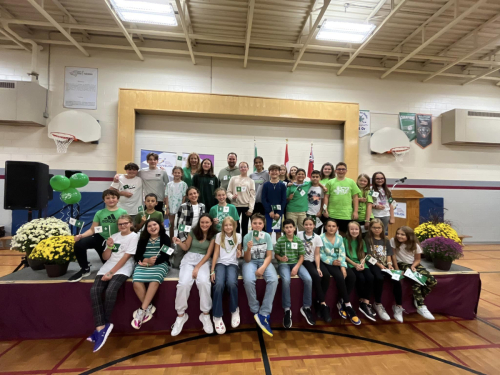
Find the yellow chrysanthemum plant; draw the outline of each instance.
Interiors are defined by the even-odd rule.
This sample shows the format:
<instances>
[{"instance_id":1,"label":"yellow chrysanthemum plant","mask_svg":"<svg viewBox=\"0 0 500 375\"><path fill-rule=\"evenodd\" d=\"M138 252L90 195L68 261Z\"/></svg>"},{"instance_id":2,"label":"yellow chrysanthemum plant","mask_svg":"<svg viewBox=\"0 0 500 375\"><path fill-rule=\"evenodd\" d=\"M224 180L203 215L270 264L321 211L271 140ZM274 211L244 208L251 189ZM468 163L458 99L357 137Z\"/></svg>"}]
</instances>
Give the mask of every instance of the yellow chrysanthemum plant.
<instances>
[{"instance_id":1,"label":"yellow chrysanthemum plant","mask_svg":"<svg viewBox=\"0 0 500 375\"><path fill-rule=\"evenodd\" d=\"M427 239L437 237L442 237L451 239L457 243L461 243L457 233L449 224L443 223L439 223L428 222L421 224L415 229L415 233L419 241L422 242Z\"/></svg>"},{"instance_id":2,"label":"yellow chrysanthemum plant","mask_svg":"<svg viewBox=\"0 0 500 375\"><path fill-rule=\"evenodd\" d=\"M75 260L74 249L74 236L55 236L44 240L39 243L38 244L29 256L30 259L43 261L46 264L65 264Z\"/></svg>"}]
</instances>

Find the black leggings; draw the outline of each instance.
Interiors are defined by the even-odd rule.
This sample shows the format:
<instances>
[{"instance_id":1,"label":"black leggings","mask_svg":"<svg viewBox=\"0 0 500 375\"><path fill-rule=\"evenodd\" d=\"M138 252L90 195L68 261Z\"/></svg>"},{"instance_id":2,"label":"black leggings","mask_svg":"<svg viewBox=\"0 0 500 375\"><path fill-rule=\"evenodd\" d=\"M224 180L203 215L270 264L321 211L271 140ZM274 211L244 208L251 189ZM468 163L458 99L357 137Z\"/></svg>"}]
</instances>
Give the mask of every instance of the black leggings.
<instances>
[{"instance_id":1,"label":"black leggings","mask_svg":"<svg viewBox=\"0 0 500 375\"><path fill-rule=\"evenodd\" d=\"M314 233L320 235L322 231L323 227L324 229L324 225L326 222L327 218L322 215L322 216L318 218L321 220L322 224L321 226L314 229Z\"/></svg>"},{"instance_id":2,"label":"black leggings","mask_svg":"<svg viewBox=\"0 0 500 375\"><path fill-rule=\"evenodd\" d=\"M331 265L321 262L325 267L330 275L334 278L337 288L339 296L343 300L344 304L350 302L350 295L353 289L356 282L356 276L352 270L353 269L346 268L347 276L345 280L340 266Z\"/></svg>"},{"instance_id":3,"label":"black leggings","mask_svg":"<svg viewBox=\"0 0 500 375\"><path fill-rule=\"evenodd\" d=\"M238 220L237 227L237 232L241 233L241 237L244 238L244 237L248 232L248 225L250 217L246 215L246 211L247 212L249 208L247 207L236 207L238 215L241 216L241 232L240 229L240 223Z\"/></svg>"},{"instance_id":4,"label":"black leggings","mask_svg":"<svg viewBox=\"0 0 500 375\"><path fill-rule=\"evenodd\" d=\"M85 269L88 267L87 252L88 249L95 249L99 255L103 264L102 254L105 248L105 239L99 234L95 234L88 237L83 238L75 243L74 248L74 252L80 267L80 268Z\"/></svg>"},{"instance_id":5,"label":"black leggings","mask_svg":"<svg viewBox=\"0 0 500 375\"><path fill-rule=\"evenodd\" d=\"M374 298L376 303L381 303L384 281L384 276L390 277L387 273L381 271L380 267L373 265L369 264L369 268L374 276ZM391 279L393 287L393 292L396 304L398 305L402 305L402 289L401 282Z\"/></svg>"},{"instance_id":6,"label":"black leggings","mask_svg":"<svg viewBox=\"0 0 500 375\"><path fill-rule=\"evenodd\" d=\"M356 276L356 288L359 299L365 299L369 300L371 295L373 291L374 280L374 276L369 268L364 268L363 271L358 271L353 268L353 270Z\"/></svg>"},{"instance_id":7,"label":"black leggings","mask_svg":"<svg viewBox=\"0 0 500 375\"><path fill-rule=\"evenodd\" d=\"M320 269L324 277L319 276L315 262L308 261L304 261L303 265L309 273L313 281L313 285L316 293L316 300L321 303L325 302L325 296L329 287L330 281L330 275L324 264L325 263L320 262Z\"/></svg>"}]
</instances>

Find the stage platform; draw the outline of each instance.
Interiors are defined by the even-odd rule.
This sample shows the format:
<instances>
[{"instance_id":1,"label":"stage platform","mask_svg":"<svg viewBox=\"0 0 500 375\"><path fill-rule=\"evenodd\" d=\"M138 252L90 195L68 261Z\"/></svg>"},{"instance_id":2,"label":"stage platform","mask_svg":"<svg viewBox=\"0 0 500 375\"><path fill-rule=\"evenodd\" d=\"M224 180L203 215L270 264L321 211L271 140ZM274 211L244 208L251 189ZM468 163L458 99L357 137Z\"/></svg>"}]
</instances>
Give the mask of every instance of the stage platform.
<instances>
[{"instance_id":1,"label":"stage platform","mask_svg":"<svg viewBox=\"0 0 500 375\"><path fill-rule=\"evenodd\" d=\"M79 268L77 263L71 263L67 274L59 278L49 279L45 270L35 271L28 268L0 278L0 340L82 337L90 334L94 327L89 292L97 271L102 264L95 252L89 251L89 260L93 266L91 275L78 283L67 283L68 277ZM435 270L431 263L424 260L423 264L437 279L438 285L425 301L431 312L469 319L475 319L481 287L480 276L478 272L454 264L449 272ZM153 319L142 327L140 331L164 331L170 329L176 318L174 306L178 273L178 269L172 269L161 286L153 302L157 309ZM132 314L140 305L132 286L131 278L120 291L112 319L115 326L114 332L137 332L131 326ZM189 302L188 312L189 318L184 328L201 328L198 291L194 283ZM306 323L300 313L303 287L302 281L297 278L292 278L292 314L294 322ZM248 306L241 276L239 282L239 304L242 324L253 324L253 318ZM277 290L271 317L272 326L282 326L283 311L281 304L281 282ZM417 312L413 302L410 280L403 279L403 305L407 313L412 314ZM327 303L332 309L332 315L335 320L340 319L336 312L335 303L338 298L333 280L327 296ZM394 301L390 283L386 281L383 297L383 304L392 317L392 305ZM224 318L226 325L230 330L230 316L228 298L226 293L224 305ZM264 280L257 280L257 293L261 301L266 287ZM357 294L353 291L351 301L357 301Z\"/></svg>"}]
</instances>

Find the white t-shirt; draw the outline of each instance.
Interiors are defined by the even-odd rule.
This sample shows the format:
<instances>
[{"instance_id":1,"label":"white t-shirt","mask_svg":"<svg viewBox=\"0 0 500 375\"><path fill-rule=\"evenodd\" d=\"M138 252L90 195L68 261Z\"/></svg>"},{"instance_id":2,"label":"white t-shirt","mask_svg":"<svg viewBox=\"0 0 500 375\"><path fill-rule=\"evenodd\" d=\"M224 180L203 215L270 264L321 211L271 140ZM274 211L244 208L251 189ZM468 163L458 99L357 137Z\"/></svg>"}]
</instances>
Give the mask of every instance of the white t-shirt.
<instances>
[{"instance_id":1,"label":"white t-shirt","mask_svg":"<svg viewBox=\"0 0 500 375\"><path fill-rule=\"evenodd\" d=\"M148 167L140 170L138 175L143 181L143 189L144 195L151 193L153 193L157 196L158 202L163 202L165 197L165 193L166 187L169 181L168 175L166 171L159 168L153 169L153 170Z\"/></svg>"},{"instance_id":2,"label":"white t-shirt","mask_svg":"<svg viewBox=\"0 0 500 375\"><path fill-rule=\"evenodd\" d=\"M136 215L138 212L138 207L142 205L143 201L143 196L142 179L137 176L129 180L125 175L119 175L119 182L112 182L111 187L115 188L121 192L123 191L128 192L134 194L130 197L120 196L118 207L126 210L129 215Z\"/></svg>"},{"instance_id":3,"label":"white t-shirt","mask_svg":"<svg viewBox=\"0 0 500 375\"><path fill-rule=\"evenodd\" d=\"M194 205L192 205L193 212L193 216L192 227L196 226L199 220L200 214L200 209L198 204Z\"/></svg>"},{"instance_id":4,"label":"white t-shirt","mask_svg":"<svg viewBox=\"0 0 500 375\"><path fill-rule=\"evenodd\" d=\"M113 240L115 245L120 244L116 252L112 252L110 257L105 263L98 271L97 275L103 275L110 271L121 259L125 254L135 255L139 238L139 234L133 232L123 237L119 231L111 236ZM130 277L132 275L135 265L135 261L132 255L127 261L115 274L125 275Z\"/></svg>"},{"instance_id":5,"label":"white t-shirt","mask_svg":"<svg viewBox=\"0 0 500 375\"><path fill-rule=\"evenodd\" d=\"M414 261L415 260L413 252L409 252L405 250L406 245L402 244L399 249L399 250L396 249L395 244L394 238L390 239L390 243L394 250L395 255L396 253L396 258L398 262L406 263L411 265ZM417 243L417 248L416 253L418 254L422 254L423 252L420 246Z\"/></svg>"},{"instance_id":6,"label":"white t-shirt","mask_svg":"<svg viewBox=\"0 0 500 375\"><path fill-rule=\"evenodd\" d=\"M321 235L314 234L314 232L312 238L308 236L307 237L309 241L308 242L305 238L305 232L301 231L303 232L298 232L298 236L300 240L302 240L305 250L306 253L304 257L304 260L313 262L315 261L314 254L315 256L315 251L317 247L321 247L323 246L323 242L320 236Z\"/></svg>"},{"instance_id":7,"label":"white t-shirt","mask_svg":"<svg viewBox=\"0 0 500 375\"><path fill-rule=\"evenodd\" d=\"M217 264L220 263L225 265L229 265L233 264L238 266L237 253L237 249L238 245L242 242L241 236L238 232L236 235L237 239L237 243L230 245L229 240L234 242L232 236L231 238L225 237L225 241L224 248L220 247L219 256L217 260ZM221 232L216 235L215 243L220 246L221 242Z\"/></svg>"},{"instance_id":8,"label":"white t-shirt","mask_svg":"<svg viewBox=\"0 0 500 375\"><path fill-rule=\"evenodd\" d=\"M308 207L307 214L310 215L317 215L321 207L322 203L322 199L324 195L323 189L319 186L311 186L308 193Z\"/></svg>"},{"instance_id":9,"label":"white t-shirt","mask_svg":"<svg viewBox=\"0 0 500 375\"><path fill-rule=\"evenodd\" d=\"M381 209L372 209L372 214L373 212L374 217L385 217L390 216L390 205L388 201L387 197L383 188L374 188L373 191L380 194L376 197L372 196L373 200L373 205L383 205L385 209L379 210Z\"/></svg>"}]
</instances>

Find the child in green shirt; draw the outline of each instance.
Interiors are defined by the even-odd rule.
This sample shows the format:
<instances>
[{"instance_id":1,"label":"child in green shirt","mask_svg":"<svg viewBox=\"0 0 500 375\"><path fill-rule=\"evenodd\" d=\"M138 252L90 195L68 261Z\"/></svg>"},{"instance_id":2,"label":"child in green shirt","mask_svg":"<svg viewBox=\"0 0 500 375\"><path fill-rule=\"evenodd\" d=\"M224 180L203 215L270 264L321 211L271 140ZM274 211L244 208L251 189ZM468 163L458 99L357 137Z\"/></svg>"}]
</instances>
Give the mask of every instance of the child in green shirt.
<instances>
[{"instance_id":1,"label":"child in green shirt","mask_svg":"<svg viewBox=\"0 0 500 375\"><path fill-rule=\"evenodd\" d=\"M357 181L357 185L360 190L360 193L358 193L358 218L357 220L361 226L364 233L369 229L370 220L374 218L372 213L373 199L370 193L370 179L368 175L364 174L359 174Z\"/></svg>"},{"instance_id":2,"label":"child in green shirt","mask_svg":"<svg viewBox=\"0 0 500 375\"><path fill-rule=\"evenodd\" d=\"M218 232L221 232L221 228L222 222L225 218L229 216L233 218L237 223L239 220L239 216L236 208L233 204L228 204L226 200L227 196L224 188L217 188L214 193L219 203L211 208L209 214L214 220L215 226Z\"/></svg>"},{"instance_id":3,"label":"child in green shirt","mask_svg":"<svg viewBox=\"0 0 500 375\"><path fill-rule=\"evenodd\" d=\"M280 237L276 243L275 248L275 258L279 261L278 270L282 283L282 306L285 311L283 322L285 328L292 328L292 319L290 289L291 277L298 275L302 280L304 284L303 301L303 305L300 310L301 313L305 318L308 324L315 325L315 320L311 312L312 296L312 279L308 271L302 264L304 260L305 250L303 243L294 233L296 228L294 220L286 219L283 225L285 236Z\"/></svg>"},{"instance_id":4,"label":"child in green shirt","mask_svg":"<svg viewBox=\"0 0 500 375\"><path fill-rule=\"evenodd\" d=\"M163 224L164 218L163 213L155 210L158 203L156 195L152 193L146 195L145 199L145 203L146 209L142 213L140 212L135 216L134 221L134 226L136 231L140 231L144 225L145 222L150 219L156 219Z\"/></svg>"}]
</instances>

